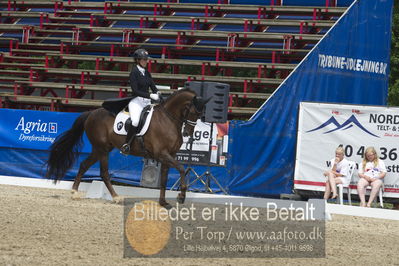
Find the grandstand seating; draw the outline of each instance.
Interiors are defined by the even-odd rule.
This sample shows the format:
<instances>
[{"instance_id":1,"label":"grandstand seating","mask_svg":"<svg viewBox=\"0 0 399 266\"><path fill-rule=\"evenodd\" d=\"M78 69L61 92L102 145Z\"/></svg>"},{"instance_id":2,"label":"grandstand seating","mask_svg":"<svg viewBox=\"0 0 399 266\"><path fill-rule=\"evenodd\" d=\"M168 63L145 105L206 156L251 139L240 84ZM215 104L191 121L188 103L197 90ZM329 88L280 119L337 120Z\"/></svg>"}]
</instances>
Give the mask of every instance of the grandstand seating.
<instances>
[{"instance_id":1,"label":"grandstand seating","mask_svg":"<svg viewBox=\"0 0 399 266\"><path fill-rule=\"evenodd\" d=\"M0 107L27 108L69 111L76 111L98 107L106 97L126 97L128 90L128 76L132 61L129 55L137 48L146 48L152 56L148 66L157 85L162 86L161 92L166 95L189 80L212 81L227 83L231 86L229 110L229 119L244 119L250 117L266 100L344 12L346 8L330 6L306 6L207 4L190 4L111 1L98 2L58 1L0 1Z\"/></svg>"}]
</instances>

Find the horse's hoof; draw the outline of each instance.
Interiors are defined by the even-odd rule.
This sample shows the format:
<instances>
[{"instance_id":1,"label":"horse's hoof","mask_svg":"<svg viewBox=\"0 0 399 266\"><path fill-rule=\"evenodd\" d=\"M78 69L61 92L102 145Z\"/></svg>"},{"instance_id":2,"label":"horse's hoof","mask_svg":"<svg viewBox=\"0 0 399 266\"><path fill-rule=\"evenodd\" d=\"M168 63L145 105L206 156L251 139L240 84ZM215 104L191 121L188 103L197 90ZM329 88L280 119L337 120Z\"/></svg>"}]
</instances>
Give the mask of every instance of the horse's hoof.
<instances>
[{"instance_id":1,"label":"horse's hoof","mask_svg":"<svg viewBox=\"0 0 399 266\"><path fill-rule=\"evenodd\" d=\"M161 203L160 205L166 209L169 210L172 208L172 205L168 203L164 202L166 203Z\"/></svg>"},{"instance_id":2,"label":"horse's hoof","mask_svg":"<svg viewBox=\"0 0 399 266\"><path fill-rule=\"evenodd\" d=\"M177 200L177 201L179 204L183 204L185 201L185 197L179 197L178 195Z\"/></svg>"},{"instance_id":3,"label":"horse's hoof","mask_svg":"<svg viewBox=\"0 0 399 266\"><path fill-rule=\"evenodd\" d=\"M113 201L112 199L113 203L120 204L123 200L123 198L119 196L117 196L113 197Z\"/></svg>"},{"instance_id":4,"label":"horse's hoof","mask_svg":"<svg viewBox=\"0 0 399 266\"><path fill-rule=\"evenodd\" d=\"M71 199L72 198L74 200L80 200L81 198L78 191L76 190L72 190L71 194L72 193Z\"/></svg>"}]
</instances>

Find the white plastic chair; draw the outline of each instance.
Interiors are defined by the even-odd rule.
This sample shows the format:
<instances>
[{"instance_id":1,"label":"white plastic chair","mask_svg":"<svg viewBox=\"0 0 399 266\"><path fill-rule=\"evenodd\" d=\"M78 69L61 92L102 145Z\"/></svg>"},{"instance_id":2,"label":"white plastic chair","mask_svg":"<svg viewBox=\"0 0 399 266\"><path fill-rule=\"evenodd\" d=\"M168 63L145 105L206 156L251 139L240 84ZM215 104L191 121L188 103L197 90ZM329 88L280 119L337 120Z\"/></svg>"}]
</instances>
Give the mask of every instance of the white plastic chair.
<instances>
[{"instance_id":1,"label":"white plastic chair","mask_svg":"<svg viewBox=\"0 0 399 266\"><path fill-rule=\"evenodd\" d=\"M339 204L343 205L343 191L346 187L349 205L351 205L351 188L349 187L352 180L353 174L355 171L356 167L356 163L352 161L349 161L349 169L348 173L349 183L347 186L342 184L337 184ZM380 186L378 197L381 208L383 208L383 197L384 187L384 183L382 183L381 188ZM367 186L366 189L371 190L371 186ZM374 202L378 199L376 198L375 197Z\"/></svg>"},{"instance_id":2,"label":"white plastic chair","mask_svg":"<svg viewBox=\"0 0 399 266\"><path fill-rule=\"evenodd\" d=\"M351 195L350 182L351 184L353 174L356 168L356 163L352 161L348 161L349 165L349 169L347 178L349 179L349 183L344 185L345 184L337 184L339 204L343 205L343 190L346 189L347 191L347 193L349 205L351 205Z\"/></svg>"},{"instance_id":3,"label":"white plastic chair","mask_svg":"<svg viewBox=\"0 0 399 266\"><path fill-rule=\"evenodd\" d=\"M383 204L383 197L384 187L384 183L382 183L381 187L380 187L378 195L379 201L381 207L382 209L384 205ZM372 189L371 186L367 186L366 189L370 190ZM376 197L373 202L376 202L377 198L378 197Z\"/></svg>"}]
</instances>

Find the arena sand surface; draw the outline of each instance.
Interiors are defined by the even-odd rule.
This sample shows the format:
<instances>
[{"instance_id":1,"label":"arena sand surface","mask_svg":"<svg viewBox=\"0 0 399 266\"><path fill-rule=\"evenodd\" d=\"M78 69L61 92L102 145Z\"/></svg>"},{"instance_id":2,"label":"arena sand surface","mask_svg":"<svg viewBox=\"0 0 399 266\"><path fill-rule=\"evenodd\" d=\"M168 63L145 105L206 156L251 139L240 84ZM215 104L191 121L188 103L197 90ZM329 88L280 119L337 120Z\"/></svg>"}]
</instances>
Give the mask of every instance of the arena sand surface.
<instances>
[{"instance_id":1,"label":"arena sand surface","mask_svg":"<svg viewBox=\"0 0 399 266\"><path fill-rule=\"evenodd\" d=\"M175 265L326 265L395 265L399 265L399 222L395 221L334 215L333 220L327 222L326 253L326 258L318 259L285 259L281 258L267 259L231 259L227 258L221 259L159 259L123 258L123 207L103 200L71 200L69 191L61 190L43 189L0 185L0 265Z\"/></svg>"}]
</instances>

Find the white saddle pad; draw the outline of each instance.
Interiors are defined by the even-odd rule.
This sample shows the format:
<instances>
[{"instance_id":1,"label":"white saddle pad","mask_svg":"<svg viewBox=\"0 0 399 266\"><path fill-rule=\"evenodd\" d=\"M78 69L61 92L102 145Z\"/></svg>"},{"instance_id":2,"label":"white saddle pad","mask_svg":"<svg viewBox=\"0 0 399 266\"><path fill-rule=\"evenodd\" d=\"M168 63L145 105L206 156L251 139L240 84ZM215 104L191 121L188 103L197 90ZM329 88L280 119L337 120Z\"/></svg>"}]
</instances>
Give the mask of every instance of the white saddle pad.
<instances>
[{"instance_id":1,"label":"white saddle pad","mask_svg":"<svg viewBox=\"0 0 399 266\"><path fill-rule=\"evenodd\" d=\"M125 129L125 125L126 121L130 116L128 112L127 112L123 110L118 113L118 114L115 119L113 128L115 133L119 135L127 135L127 133ZM151 120L154 108L152 106L147 117L145 122L144 125L141 130L136 136L143 136L147 131L149 127Z\"/></svg>"}]
</instances>

